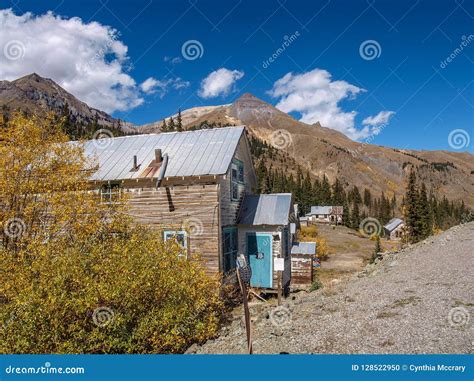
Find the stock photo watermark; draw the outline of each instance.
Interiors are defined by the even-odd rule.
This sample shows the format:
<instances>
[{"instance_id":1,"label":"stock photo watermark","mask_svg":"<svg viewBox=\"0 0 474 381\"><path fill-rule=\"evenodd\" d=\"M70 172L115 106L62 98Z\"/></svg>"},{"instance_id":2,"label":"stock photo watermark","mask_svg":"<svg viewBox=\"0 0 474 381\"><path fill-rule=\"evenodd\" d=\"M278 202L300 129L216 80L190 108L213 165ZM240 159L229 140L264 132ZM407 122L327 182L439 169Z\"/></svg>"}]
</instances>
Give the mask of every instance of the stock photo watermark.
<instances>
[{"instance_id":1,"label":"stock photo watermark","mask_svg":"<svg viewBox=\"0 0 474 381\"><path fill-rule=\"evenodd\" d=\"M11 61L16 61L22 59L25 55L26 50L25 46L22 41L18 40L9 40L4 46L3 51L5 58L6 58Z\"/></svg>"},{"instance_id":2,"label":"stock photo watermark","mask_svg":"<svg viewBox=\"0 0 474 381\"><path fill-rule=\"evenodd\" d=\"M197 40L188 40L182 45L181 50L182 55L184 59L191 61L199 59L203 57L204 52L204 48L201 42Z\"/></svg>"},{"instance_id":3,"label":"stock photo watermark","mask_svg":"<svg viewBox=\"0 0 474 381\"><path fill-rule=\"evenodd\" d=\"M443 70L444 69L452 62L456 59L458 55L462 53L462 52L474 39L474 35L472 34L471 34L467 36L463 35L461 39L461 42L458 47L455 48L450 55L446 57L443 61L440 62L440 66Z\"/></svg>"},{"instance_id":4,"label":"stock photo watermark","mask_svg":"<svg viewBox=\"0 0 474 381\"><path fill-rule=\"evenodd\" d=\"M382 52L382 50L381 46L379 42L375 40L365 40L360 44L359 49L359 53L361 57L362 58L369 61L374 60L380 57Z\"/></svg>"},{"instance_id":5,"label":"stock photo watermark","mask_svg":"<svg viewBox=\"0 0 474 381\"><path fill-rule=\"evenodd\" d=\"M297 40L300 36L301 35L299 31L295 31L292 35L288 36L289 35L285 35L283 39L283 42L279 48L275 50L273 54L266 59L266 60L262 62L262 66L265 70L266 69L274 62L286 51L286 49L290 47L293 42Z\"/></svg>"}]
</instances>

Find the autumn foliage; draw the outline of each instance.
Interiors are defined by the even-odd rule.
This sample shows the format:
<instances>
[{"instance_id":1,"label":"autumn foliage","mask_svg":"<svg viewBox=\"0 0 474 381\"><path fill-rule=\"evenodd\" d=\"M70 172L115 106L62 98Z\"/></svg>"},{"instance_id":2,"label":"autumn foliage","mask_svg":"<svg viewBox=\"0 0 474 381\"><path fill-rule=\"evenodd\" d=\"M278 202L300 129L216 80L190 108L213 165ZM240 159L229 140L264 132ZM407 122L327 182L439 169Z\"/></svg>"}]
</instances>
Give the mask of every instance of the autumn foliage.
<instances>
[{"instance_id":1,"label":"autumn foliage","mask_svg":"<svg viewBox=\"0 0 474 381\"><path fill-rule=\"evenodd\" d=\"M127 216L126 199L112 205L101 203L97 193L90 189L86 179L94 169L94 163L86 159L81 144L70 144L54 118L27 118L18 114L0 126L0 207L1 239L0 256L1 266L0 303L0 353L180 353L194 342L201 342L214 336L219 326L223 307L219 294L219 280L207 277L198 261L188 261L178 256L180 249L176 244L163 241L159 232L135 225Z\"/></svg>"}]
</instances>

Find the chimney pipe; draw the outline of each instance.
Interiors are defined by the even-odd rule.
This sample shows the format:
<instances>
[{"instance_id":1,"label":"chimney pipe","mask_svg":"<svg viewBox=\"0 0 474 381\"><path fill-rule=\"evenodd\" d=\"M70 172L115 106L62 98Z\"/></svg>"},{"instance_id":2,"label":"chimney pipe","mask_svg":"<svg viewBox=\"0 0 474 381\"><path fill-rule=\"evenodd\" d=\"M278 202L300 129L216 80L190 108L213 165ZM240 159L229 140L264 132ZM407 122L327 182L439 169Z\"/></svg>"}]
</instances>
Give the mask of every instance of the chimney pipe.
<instances>
[{"instance_id":1,"label":"chimney pipe","mask_svg":"<svg viewBox=\"0 0 474 381\"><path fill-rule=\"evenodd\" d=\"M156 164L161 163L163 159L162 154L162 150L160 149L155 149L155 162Z\"/></svg>"},{"instance_id":2,"label":"chimney pipe","mask_svg":"<svg viewBox=\"0 0 474 381\"><path fill-rule=\"evenodd\" d=\"M138 155L134 155L133 158L133 162L131 171L137 171L139 168L140 167L138 163L137 156Z\"/></svg>"}]
</instances>

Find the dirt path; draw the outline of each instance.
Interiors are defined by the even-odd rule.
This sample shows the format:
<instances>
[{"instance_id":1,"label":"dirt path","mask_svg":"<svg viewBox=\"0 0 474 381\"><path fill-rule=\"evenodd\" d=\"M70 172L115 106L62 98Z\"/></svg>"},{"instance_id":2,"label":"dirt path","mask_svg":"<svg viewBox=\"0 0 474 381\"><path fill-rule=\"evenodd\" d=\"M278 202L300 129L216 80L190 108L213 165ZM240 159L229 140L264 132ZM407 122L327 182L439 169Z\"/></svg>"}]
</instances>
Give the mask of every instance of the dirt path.
<instances>
[{"instance_id":1,"label":"dirt path","mask_svg":"<svg viewBox=\"0 0 474 381\"><path fill-rule=\"evenodd\" d=\"M343 226L334 227L326 224L317 224L318 234L326 239L330 253L329 257L322 264L321 269L336 272L349 272L360 271L371 256L374 249L374 242L366 238L359 236L356 231Z\"/></svg>"},{"instance_id":2,"label":"dirt path","mask_svg":"<svg viewBox=\"0 0 474 381\"><path fill-rule=\"evenodd\" d=\"M474 281L472 275L474 264L474 222L450 230L397 253L387 255L377 264L368 266L350 280L316 292L291 295L282 307L258 304L251 309L255 353L473 353L474 335L472 319L474 308ZM245 335L241 319L237 319L223 329L220 337L200 347L194 346L189 353L245 353Z\"/></svg>"}]
</instances>

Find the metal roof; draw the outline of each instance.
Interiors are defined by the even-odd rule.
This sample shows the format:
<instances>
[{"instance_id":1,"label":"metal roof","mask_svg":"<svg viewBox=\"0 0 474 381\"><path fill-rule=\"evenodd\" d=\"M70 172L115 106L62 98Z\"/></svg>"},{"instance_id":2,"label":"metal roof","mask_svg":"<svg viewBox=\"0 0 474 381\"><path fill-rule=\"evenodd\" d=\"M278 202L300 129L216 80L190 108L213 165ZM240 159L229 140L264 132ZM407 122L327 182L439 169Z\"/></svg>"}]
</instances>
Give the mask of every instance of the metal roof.
<instances>
[{"instance_id":1,"label":"metal roof","mask_svg":"<svg viewBox=\"0 0 474 381\"><path fill-rule=\"evenodd\" d=\"M84 143L85 152L88 157L93 158L94 164L98 164L98 170L91 176L91 180L104 181L156 177L157 173L153 171L148 174L147 167L155 158L155 149L161 149L163 155L168 154L168 163L164 177L200 176L207 175L221 175L227 172L241 136L245 130L243 126L190 131L128 136L112 138L101 140L90 140ZM131 171L135 154L139 165L138 171Z\"/></svg>"},{"instance_id":2,"label":"metal roof","mask_svg":"<svg viewBox=\"0 0 474 381\"><path fill-rule=\"evenodd\" d=\"M385 229L391 232L392 231L399 226L399 225L403 223L403 220L402 220L398 218L393 218L385 225L384 226Z\"/></svg>"},{"instance_id":3,"label":"metal roof","mask_svg":"<svg viewBox=\"0 0 474 381\"><path fill-rule=\"evenodd\" d=\"M332 208L332 206L311 206L311 211L306 215L321 214L331 214Z\"/></svg>"},{"instance_id":4,"label":"metal roof","mask_svg":"<svg viewBox=\"0 0 474 381\"><path fill-rule=\"evenodd\" d=\"M303 254L312 255L316 254L316 242L294 242L292 247L291 250L291 254Z\"/></svg>"},{"instance_id":5,"label":"metal roof","mask_svg":"<svg viewBox=\"0 0 474 381\"><path fill-rule=\"evenodd\" d=\"M291 193L281 193L277 194L245 195L239 212L238 223L244 225L287 225L289 221L289 217L292 197Z\"/></svg>"}]
</instances>

